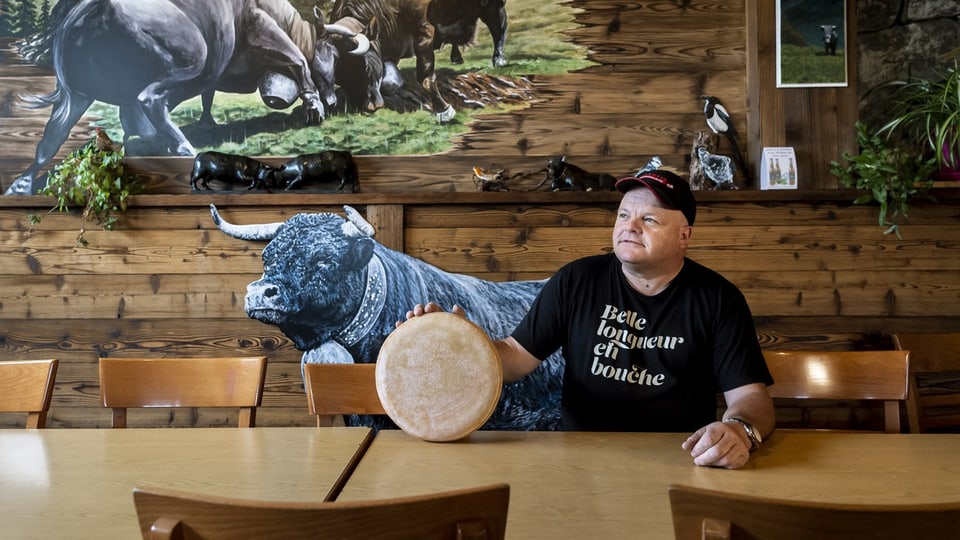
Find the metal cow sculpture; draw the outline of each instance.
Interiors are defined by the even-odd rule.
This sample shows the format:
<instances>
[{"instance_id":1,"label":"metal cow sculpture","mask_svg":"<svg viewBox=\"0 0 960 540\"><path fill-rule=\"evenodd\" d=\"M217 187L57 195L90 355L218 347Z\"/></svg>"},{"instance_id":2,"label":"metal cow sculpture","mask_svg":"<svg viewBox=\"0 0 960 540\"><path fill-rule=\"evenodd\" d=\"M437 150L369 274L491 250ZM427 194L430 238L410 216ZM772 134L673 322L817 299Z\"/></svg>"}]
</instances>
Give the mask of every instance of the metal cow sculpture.
<instances>
[{"instance_id":1,"label":"metal cow sculpture","mask_svg":"<svg viewBox=\"0 0 960 540\"><path fill-rule=\"evenodd\" d=\"M5 193L17 195L35 193L43 186L34 186L34 178L59 150L72 128L95 100L118 106L125 144L131 137L139 137L167 154L195 155L193 147L168 113L183 101L202 94L207 110L215 90L254 91L265 73L278 72L295 80L308 121L320 122L325 110L317 85L330 70L322 65L330 62L330 44L337 36L350 42L355 53L365 53L370 43L341 26L305 24L287 0L153 0L86 0L75 4L51 30L53 67L56 77L56 89L48 95L23 97L33 107L54 107L31 164ZM307 59L303 52L312 50L315 57Z\"/></svg>"},{"instance_id":2,"label":"metal cow sculpture","mask_svg":"<svg viewBox=\"0 0 960 540\"><path fill-rule=\"evenodd\" d=\"M211 204L212 219L223 232L239 239L269 241L263 252L263 278L248 285L244 308L250 317L279 327L303 353L302 362L347 363L374 362L385 338L413 305L433 300L448 309L455 304L462 306L472 320L497 339L508 335L519 322L542 287L544 281L491 282L460 274L452 274L402 253L387 248L373 239L373 227L349 207L345 207L348 219L333 213L299 214L283 222L258 225L234 225L223 220ZM559 404L563 373L563 359L556 353L524 379L505 385L499 405L483 429L512 430L551 430L560 428ZM354 417L348 423L383 427L376 418Z\"/></svg>"},{"instance_id":3,"label":"metal cow sculpture","mask_svg":"<svg viewBox=\"0 0 960 540\"><path fill-rule=\"evenodd\" d=\"M317 183L337 183L336 191L343 191L356 192L358 185L358 169L352 155L349 151L327 150L319 152L297 155L272 173L276 185L286 190L291 190L299 186Z\"/></svg>"},{"instance_id":4,"label":"metal cow sculpture","mask_svg":"<svg viewBox=\"0 0 960 540\"><path fill-rule=\"evenodd\" d=\"M211 151L199 153L195 158L190 181L192 190L210 190L208 184L210 180L222 182L227 186L223 189L228 189L235 184L244 185L248 190L257 189L270 189L274 180L275 168L253 158L245 156Z\"/></svg>"}]
</instances>

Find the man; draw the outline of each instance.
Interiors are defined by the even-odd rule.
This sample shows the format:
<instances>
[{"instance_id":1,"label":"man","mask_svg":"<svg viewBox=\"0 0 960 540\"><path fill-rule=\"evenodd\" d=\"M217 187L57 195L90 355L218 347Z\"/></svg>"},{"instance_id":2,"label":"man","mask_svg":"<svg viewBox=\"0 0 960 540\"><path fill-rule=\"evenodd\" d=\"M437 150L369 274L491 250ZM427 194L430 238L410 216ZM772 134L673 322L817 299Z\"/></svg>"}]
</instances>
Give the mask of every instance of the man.
<instances>
[{"instance_id":1,"label":"man","mask_svg":"<svg viewBox=\"0 0 960 540\"><path fill-rule=\"evenodd\" d=\"M739 290L722 276L685 257L696 215L696 202L687 182L669 171L658 170L618 180L616 186L623 194L613 232L614 253L583 258L566 265L550 278L526 315L510 337L495 342L501 356L505 382L515 381L533 371L540 362L560 347L566 361L561 404L564 429L598 431L693 431L681 446L692 454L695 464L736 469L745 466L751 453L774 428L774 408L766 386L773 382L762 355L748 305ZM716 421L716 393L722 390L727 406L722 421ZM407 318L442 309L431 302L407 312ZM465 314L457 305L453 312Z\"/></svg>"}]
</instances>

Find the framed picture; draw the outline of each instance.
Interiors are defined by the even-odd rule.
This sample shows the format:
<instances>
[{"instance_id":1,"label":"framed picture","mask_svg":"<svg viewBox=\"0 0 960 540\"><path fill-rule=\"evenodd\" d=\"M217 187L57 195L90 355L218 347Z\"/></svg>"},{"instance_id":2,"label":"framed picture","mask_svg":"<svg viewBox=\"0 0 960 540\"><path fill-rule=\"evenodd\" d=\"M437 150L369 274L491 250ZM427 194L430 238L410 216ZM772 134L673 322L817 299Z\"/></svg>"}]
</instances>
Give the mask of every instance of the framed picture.
<instances>
[{"instance_id":1,"label":"framed picture","mask_svg":"<svg viewBox=\"0 0 960 540\"><path fill-rule=\"evenodd\" d=\"M847 87L847 66L846 57L847 49L846 0L777 0L776 8L777 88L802 87Z\"/></svg>"}]
</instances>

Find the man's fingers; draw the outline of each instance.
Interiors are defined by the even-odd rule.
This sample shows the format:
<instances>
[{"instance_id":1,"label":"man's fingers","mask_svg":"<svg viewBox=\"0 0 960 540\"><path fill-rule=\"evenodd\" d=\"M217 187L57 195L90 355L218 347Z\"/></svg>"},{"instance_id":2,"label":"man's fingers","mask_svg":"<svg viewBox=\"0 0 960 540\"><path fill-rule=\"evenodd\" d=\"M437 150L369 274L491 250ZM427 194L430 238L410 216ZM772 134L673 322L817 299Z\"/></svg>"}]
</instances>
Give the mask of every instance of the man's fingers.
<instances>
[{"instance_id":1,"label":"man's fingers","mask_svg":"<svg viewBox=\"0 0 960 540\"><path fill-rule=\"evenodd\" d=\"M410 319L421 316L427 313L444 312L445 310L437 303L431 301L424 304L416 304L412 310L406 312L405 319ZM462 317L466 317L466 313L464 309L455 304L452 309L452 313ZM404 321L396 321L395 327L399 327Z\"/></svg>"}]
</instances>

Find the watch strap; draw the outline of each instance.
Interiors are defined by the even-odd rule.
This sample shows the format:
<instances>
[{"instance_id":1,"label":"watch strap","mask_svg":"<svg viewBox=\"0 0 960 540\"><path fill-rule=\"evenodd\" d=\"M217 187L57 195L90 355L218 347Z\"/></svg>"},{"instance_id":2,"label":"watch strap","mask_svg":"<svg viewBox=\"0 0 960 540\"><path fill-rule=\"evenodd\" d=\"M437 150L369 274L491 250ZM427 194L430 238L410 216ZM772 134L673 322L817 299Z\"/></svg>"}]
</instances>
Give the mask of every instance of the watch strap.
<instances>
[{"instance_id":1,"label":"watch strap","mask_svg":"<svg viewBox=\"0 0 960 540\"><path fill-rule=\"evenodd\" d=\"M751 424L740 418L736 417L728 417L721 422L726 423L735 423L740 425L744 430L751 444L749 450L751 452L757 449L762 443L762 438L756 429Z\"/></svg>"}]
</instances>

